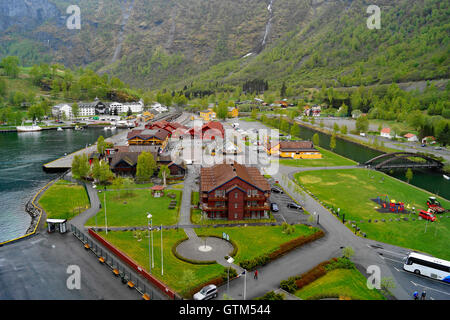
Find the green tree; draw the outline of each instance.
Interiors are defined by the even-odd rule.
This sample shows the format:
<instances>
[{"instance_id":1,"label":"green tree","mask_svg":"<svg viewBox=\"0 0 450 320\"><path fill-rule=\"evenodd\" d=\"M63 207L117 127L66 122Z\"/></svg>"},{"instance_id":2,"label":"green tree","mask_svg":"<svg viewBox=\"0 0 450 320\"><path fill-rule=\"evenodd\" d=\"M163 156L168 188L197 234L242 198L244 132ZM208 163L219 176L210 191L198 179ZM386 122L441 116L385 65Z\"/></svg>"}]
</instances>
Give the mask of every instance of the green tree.
<instances>
[{"instance_id":1,"label":"green tree","mask_svg":"<svg viewBox=\"0 0 450 320\"><path fill-rule=\"evenodd\" d=\"M167 179L169 179L171 177L170 170L167 165L162 165L160 168L159 172L159 176L162 180L163 178L164 187L168 186L167 185Z\"/></svg>"},{"instance_id":2,"label":"green tree","mask_svg":"<svg viewBox=\"0 0 450 320\"><path fill-rule=\"evenodd\" d=\"M294 123L291 128L290 131L291 136L294 137L300 137L301 129L300 131L300 126Z\"/></svg>"},{"instance_id":3,"label":"green tree","mask_svg":"<svg viewBox=\"0 0 450 320\"><path fill-rule=\"evenodd\" d=\"M340 130L342 134L345 134L343 135L347 134L348 130L347 126L346 125L342 125Z\"/></svg>"},{"instance_id":4,"label":"green tree","mask_svg":"<svg viewBox=\"0 0 450 320\"><path fill-rule=\"evenodd\" d=\"M356 121L356 130L359 132L367 132L369 127L369 121L367 117L365 116L360 116Z\"/></svg>"},{"instance_id":5,"label":"green tree","mask_svg":"<svg viewBox=\"0 0 450 320\"><path fill-rule=\"evenodd\" d=\"M290 125L289 124L286 120L282 120L281 123L281 125L280 130L284 132L289 132Z\"/></svg>"},{"instance_id":6,"label":"green tree","mask_svg":"<svg viewBox=\"0 0 450 320\"><path fill-rule=\"evenodd\" d=\"M437 139L444 147L450 144L450 135L449 124L447 123L444 128L439 134L437 138Z\"/></svg>"},{"instance_id":7,"label":"green tree","mask_svg":"<svg viewBox=\"0 0 450 320\"><path fill-rule=\"evenodd\" d=\"M106 149L106 145L105 138L102 136L100 136L97 140L97 152L103 155Z\"/></svg>"},{"instance_id":8,"label":"green tree","mask_svg":"<svg viewBox=\"0 0 450 320\"><path fill-rule=\"evenodd\" d=\"M225 120L228 116L228 109L227 105L225 101L221 101L218 106L217 109L216 115L218 119Z\"/></svg>"},{"instance_id":9,"label":"green tree","mask_svg":"<svg viewBox=\"0 0 450 320\"><path fill-rule=\"evenodd\" d=\"M315 146L319 146L320 140L319 141L319 136L316 132L313 136L312 141Z\"/></svg>"},{"instance_id":10,"label":"green tree","mask_svg":"<svg viewBox=\"0 0 450 320\"><path fill-rule=\"evenodd\" d=\"M143 152L139 155L138 160L137 166L136 179L140 182L145 182L149 181L154 174L154 170L155 171L157 167L156 162L153 156L150 152Z\"/></svg>"},{"instance_id":11,"label":"green tree","mask_svg":"<svg viewBox=\"0 0 450 320\"><path fill-rule=\"evenodd\" d=\"M407 180L408 183L410 183L410 182L413 178L413 172L410 167L409 169L408 167L408 169L405 174L405 176Z\"/></svg>"},{"instance_id":12,"label":"green tree","mask_svg":"<svg viewBox=\"0 0 450 320\"><path fill-rule=\"evenodd\" d=\"M4 79L0 78L0 97L4 97L6 94L7 87L6 85L6 81Z\"/></svg>"},{"instance_id":13,"label":"green tree","mask_svg":"<svg viewBox=\"0 0 450 320\"><path fill-rule=\"evenodd\" d=\"M338 123L335 122L333 126L333 132L337 133L338 132L340 131L340 127L339 127Z\"/></svg>"},{"instance_id":14,"label":"green tree","mask_svg":"<svg viewBox=\"0 0 450 320\"><path fill-rule=\"evenodd\" d=\"M346 247L342 249L342 253L343 257L347 258L348 259L349 259L354 255L354 251L352 247Z\"/></svg>"},{"instance_id":15,"label":"green tree","mask_svg":"<svg viewBox=\"0 0 450 320\"><path fill-rule=\"evenodd\" d=\"M287 97L286 96L286 92L287 88L285 83L284 81L280 90L280 96L283 98Z\"/></svg>"},{"instance_id":16,"label":"green tree","mask_svg":"<svg viewBox=\"0 0 450 320\"><path fill-rule=\"evenodd\" d=\"M258 113L257 109L253 109L251 112L251 118L256 120L258 115Z\"/></svg>"},{"instance_id":17,"label":"green tree","mask_svg":"<svg viewBox=\"0 0 450 320\"><path fill-rule=\"evenodd\" d=\"M44 117L45 113L45 111L41 105L34 105L30 107L27 114L29 116L27 117L31 119L34 121L38 120L39 121Z\"/></svg>"},{"instance_id":18,"label":"green tree","mask_svg":"<svg viewBox=\"0 0 450 320\"><path fill-rule=\"evenodd\" d=\"M333 151L336 147L336 135L337 134L333 133L330 140L330 149Z\"/></svg>"},{"instance_id":19,"label":"green tree","mask_svg":"<svg viewBox=\"0 0 450 320\"><path fill-rule=\"evenodd\" d=\"M80 109L79 108L78 104L75 102L72 106L72 113L74 118L77 118L79 114Z\"/></svg>"},{"instance_id":20,"label":"green tree","mask_svg":"<svg viewBox=\"0 0 450 320\"><path fill-rule=\"evenodd\" d=\"M108 163L104 161L99 161L96 159L93 164L92 169L92 177L100 184L104 184L110 180L114 177L114 175L111 171Z\"/></svg>"},{"instance_id":21,"label":"green tree","mask_svg":"<svg viewBox=\"0 0 450 320\"><path fill-rule=\"evenodd\" d=\"M20 70L19 64L20 62L18 57L16 56L10 56L3 58L2 61L1 60L0 65L5 71L6 75L12 78L17 78L19 74Z\"/></svg>"}]
</instances>

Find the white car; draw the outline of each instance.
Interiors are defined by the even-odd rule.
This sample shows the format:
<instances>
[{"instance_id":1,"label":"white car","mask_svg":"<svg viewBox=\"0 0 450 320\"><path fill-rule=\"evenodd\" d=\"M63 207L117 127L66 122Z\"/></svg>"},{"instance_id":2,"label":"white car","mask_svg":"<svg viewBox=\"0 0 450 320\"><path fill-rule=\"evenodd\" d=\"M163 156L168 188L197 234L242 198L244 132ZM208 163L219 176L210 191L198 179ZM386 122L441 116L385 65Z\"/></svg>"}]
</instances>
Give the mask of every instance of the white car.
<instances>
[{"instance_id":1,"label":"white car","mask_svg":"<svg viewBox=\"0 0 450 320\"><path fill-rule=\"evenodd\" d=\"M203 288L193 296L194 300L206 300L214 298L216 298L218 293L217 288L215 285L208 285Z\"/></svg>"}]
</instances>

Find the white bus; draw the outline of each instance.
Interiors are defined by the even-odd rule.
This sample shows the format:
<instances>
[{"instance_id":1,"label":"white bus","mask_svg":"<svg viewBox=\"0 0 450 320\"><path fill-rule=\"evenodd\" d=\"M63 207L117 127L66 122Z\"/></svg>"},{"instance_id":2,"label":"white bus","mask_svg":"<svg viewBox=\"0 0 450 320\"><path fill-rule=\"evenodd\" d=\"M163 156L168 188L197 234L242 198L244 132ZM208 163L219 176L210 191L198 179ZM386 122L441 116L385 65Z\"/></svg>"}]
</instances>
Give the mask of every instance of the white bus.
<instances>
[{"instance_id":1,"label":"white bus","mask_svg":"<svg viewBox=\"0 0 450 320\"><path fill-rule=\"evenodd\" d=\"M410 253L406 259L406 261L403 267L404 270L420 275L426 276L435 279L450 283L450 262L432 257L424 255L417 253Z\"/></svg>"}]
</instances>

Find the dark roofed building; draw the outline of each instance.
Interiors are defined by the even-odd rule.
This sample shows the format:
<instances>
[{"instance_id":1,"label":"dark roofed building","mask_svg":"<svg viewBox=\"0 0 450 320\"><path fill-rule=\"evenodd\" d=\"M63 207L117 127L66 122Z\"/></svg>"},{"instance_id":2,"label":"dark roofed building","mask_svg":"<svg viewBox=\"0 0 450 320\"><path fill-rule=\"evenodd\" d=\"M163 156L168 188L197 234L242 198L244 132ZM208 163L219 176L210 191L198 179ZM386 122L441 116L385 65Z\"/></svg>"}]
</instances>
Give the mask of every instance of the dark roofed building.
<instances>
[{"instance_id":1,"label":"dark roofed building","mask_svg":"<svg viewBox=\"0 0 450 320\"><path fill-rule=\"evenodd\" d=\"M248 167L234 162L230 164L225 163L216 165L208 168L201 168L200 194L201 196L201 208L208 217L212 219L219 219L238 220L268 218L270 209L268 199L270 195L270 186L266 179L262 176L258 168L254 167Z\"/></svg>"}]
</instances>

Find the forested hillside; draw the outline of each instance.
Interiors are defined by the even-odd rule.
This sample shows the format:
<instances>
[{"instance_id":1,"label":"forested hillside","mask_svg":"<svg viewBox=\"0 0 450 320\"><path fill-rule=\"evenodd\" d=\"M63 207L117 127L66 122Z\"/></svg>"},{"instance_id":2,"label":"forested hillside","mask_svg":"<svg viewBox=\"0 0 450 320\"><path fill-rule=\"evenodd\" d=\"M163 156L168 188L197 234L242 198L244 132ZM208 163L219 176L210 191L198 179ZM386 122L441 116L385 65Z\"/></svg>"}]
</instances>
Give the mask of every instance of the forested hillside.
<instances>
[{"instance_id":1,"label":"forested hillside","mask_svg":"<svg viewBox=\"0 0 450 320\"><path fill-rule=\"evenodd\" d=\"M375 0L371 1L357 0L254 0L240 1L218 0L81 0L77 3L81 10L81 30L68 30L65 26L66 9L72 2L67 0L50 0L16 1L0 0L0 56L17 55L26 66L41 62L57 62L69 66L87 66L101 73L108 72L133 85L144 87L179 89L194 82L203 84L212 83L240 84L249 79L261 78L278 87L284 81L295 87L320 87L324 84L335 87L449 78L449 42L450 10L448 1L432 0ZM367 7L374 4L381 8L381 30L369 30L366 23L368 16Z\"/></svg>"}]
</instances>

